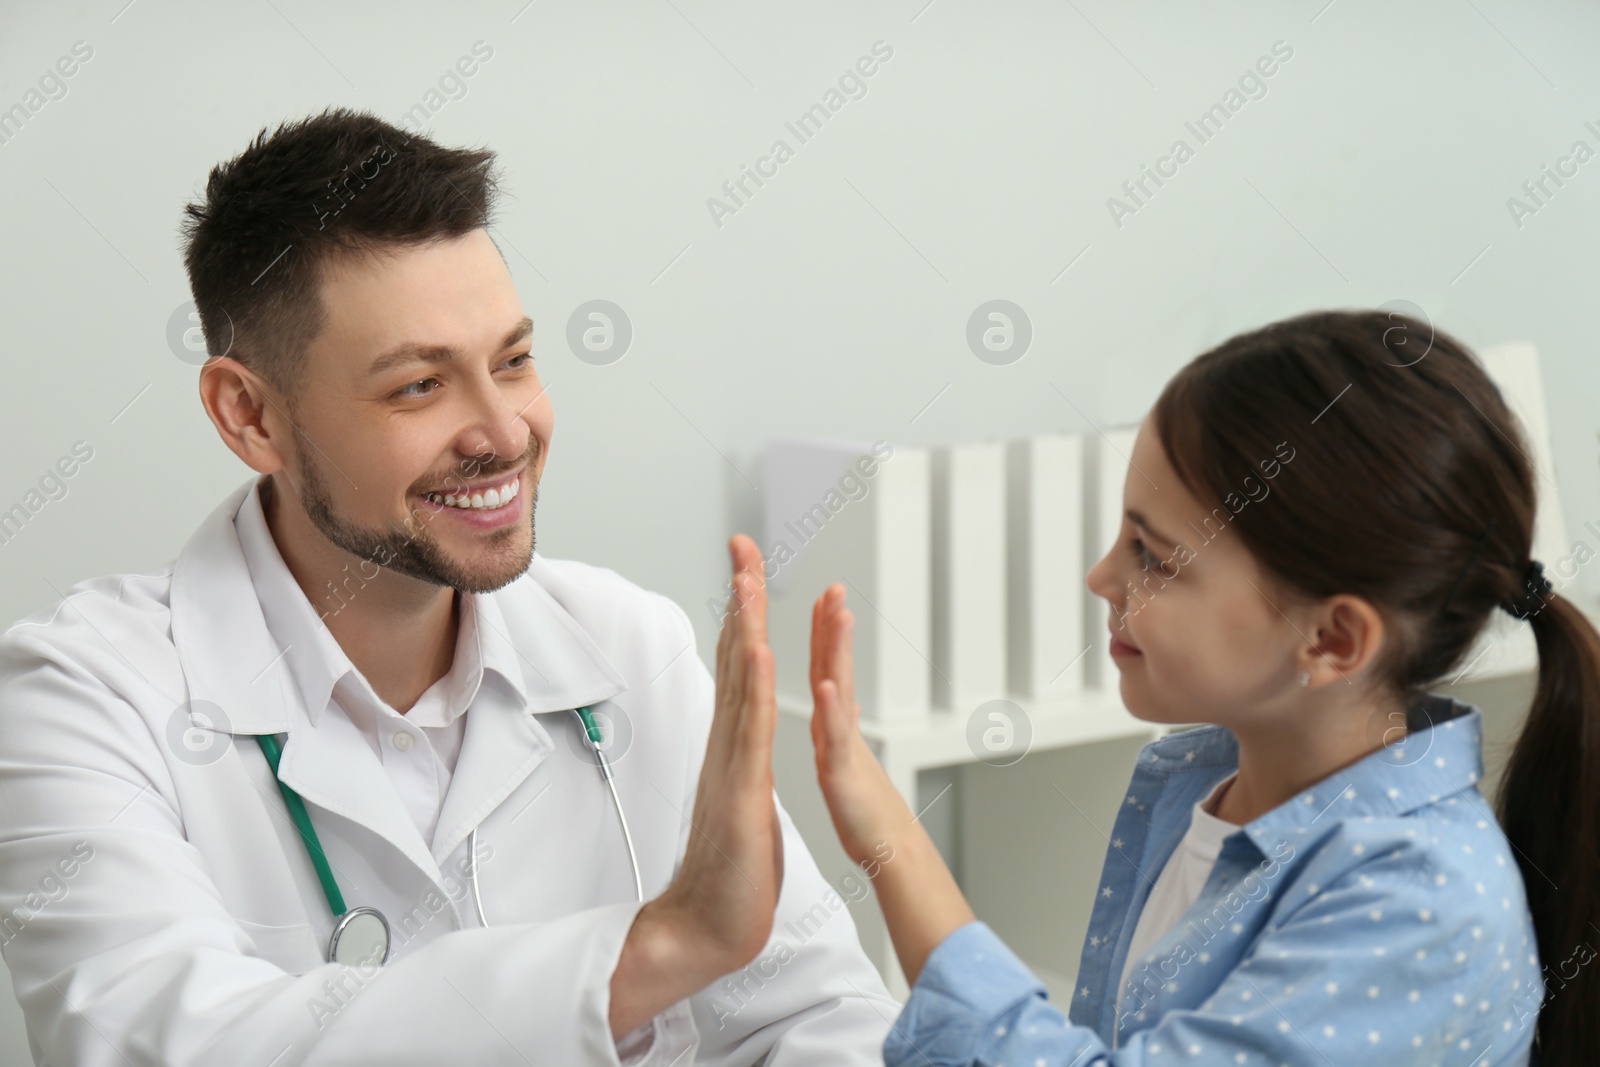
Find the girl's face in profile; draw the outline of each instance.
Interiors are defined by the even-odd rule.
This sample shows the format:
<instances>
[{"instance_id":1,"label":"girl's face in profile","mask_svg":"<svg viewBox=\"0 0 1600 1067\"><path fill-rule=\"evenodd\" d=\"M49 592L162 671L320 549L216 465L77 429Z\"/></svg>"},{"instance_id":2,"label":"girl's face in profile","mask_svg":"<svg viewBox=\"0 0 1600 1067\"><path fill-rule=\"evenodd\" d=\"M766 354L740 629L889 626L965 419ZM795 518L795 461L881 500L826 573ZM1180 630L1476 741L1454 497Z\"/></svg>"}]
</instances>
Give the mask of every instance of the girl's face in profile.
<instances>
[{"instance_id":1,"label":"girl's face in profile","mask_svg":"<svg viewBox=\"0 0 1600 1067\"><path fill-rule=\"evenodd\" d=\"M1120 693L1125 706L1138 718L1159 722L1250 726L1280 717L1296 706L1296 652L1317 639L1305 605L1265 574L1232 528L1235 515L1220 503L1212 511L1191 495L1168 460L1150 419L1138 431L1124 488L1123 511L1118 539L1087 574L1088 589L1108 602L1113 657L1120 674ZM1273 507L1270 495L1243 507Z\"/></svg>"}]
</instances>

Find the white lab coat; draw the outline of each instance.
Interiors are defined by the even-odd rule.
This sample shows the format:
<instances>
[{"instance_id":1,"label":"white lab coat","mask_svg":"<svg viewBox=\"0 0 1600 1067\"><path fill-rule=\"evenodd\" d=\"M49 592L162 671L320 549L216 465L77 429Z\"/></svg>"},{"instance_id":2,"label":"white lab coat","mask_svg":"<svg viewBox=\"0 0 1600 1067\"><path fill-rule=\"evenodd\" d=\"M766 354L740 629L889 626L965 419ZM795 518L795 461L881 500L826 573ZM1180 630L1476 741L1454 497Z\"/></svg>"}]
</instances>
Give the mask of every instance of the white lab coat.
<instances>
[{"instance_id":1,"label":"white lab coat","mask_svg":"<svg viewBox=\"0 0 1600 1067\"><path fill-rule=\"evenodd\" d=\"M254 594L231 520L254 479L218 507L166 570L82 582L64 602L13 625L0 640L0 935L37 1063L59 1065L539 1064L618 1064L607 1020L610 976L638 906L616 813L597 769L576 750L573 708L584 705L631 725L632 739L616 764L616 783L634 835L647 900L668 885L681 857L713 706L713 687L682 609L602 568L536 556L526 575L493 595L526 670L527 713L469 716L431 852L362 736L342 715L325 715L310 729ZM657 1016L648 1063L794 1066L880 1063L880 1045L899 1008L864 955L842 895L824 880L781 807L786 872L771 943L754 964ZM390 963L369 973L324 961L333 915L253 734L287 732L280 776L304 798L348 905L375 905L396 928ZM468 829L479 826L480 885L489 928L480 928L464 877Z\"/></svg>"}]
</instances>

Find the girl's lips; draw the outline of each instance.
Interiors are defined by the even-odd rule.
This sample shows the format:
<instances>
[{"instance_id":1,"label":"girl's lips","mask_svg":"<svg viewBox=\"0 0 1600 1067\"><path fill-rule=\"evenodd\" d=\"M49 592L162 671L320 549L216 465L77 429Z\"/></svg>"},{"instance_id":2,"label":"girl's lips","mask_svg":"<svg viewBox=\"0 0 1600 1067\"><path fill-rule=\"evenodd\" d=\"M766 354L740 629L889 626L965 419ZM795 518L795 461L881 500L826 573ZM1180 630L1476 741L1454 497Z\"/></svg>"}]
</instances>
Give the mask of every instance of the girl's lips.
<instances>
[{"instance_id":1,"label":"girl's lips","mask_svg":"<svg viewBox=\"0 0 1600 1067\"><path fill-rule=\"evenodd\" d=\"M1112 656L1135 656L1142 655L1142 651L1121 638L1113 623L1108 620L1108 628L1110 632L1110 652Z\"/></svg>"}]
</instances>

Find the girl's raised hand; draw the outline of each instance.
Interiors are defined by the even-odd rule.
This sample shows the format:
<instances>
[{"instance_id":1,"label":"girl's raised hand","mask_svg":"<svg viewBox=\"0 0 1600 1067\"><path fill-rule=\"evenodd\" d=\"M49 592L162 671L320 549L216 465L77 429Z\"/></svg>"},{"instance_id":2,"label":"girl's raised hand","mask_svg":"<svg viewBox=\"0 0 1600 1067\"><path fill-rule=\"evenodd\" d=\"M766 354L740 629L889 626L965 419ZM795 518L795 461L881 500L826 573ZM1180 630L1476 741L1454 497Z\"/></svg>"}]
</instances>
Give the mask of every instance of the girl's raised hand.
<instances>
[{"instance_id":1,"label":"girl's raised hand","mask_svg":"<svg viewBox=\"0 0 1600 1067\"><path fill-rule=\"evenodd\" d=\"M810 654L810 682L814 703L811 727L819 783L839 838L849 859L864 866L883 855L880 846L890 844L912 824L913 815L874 756L858 728L860 710L854 699L852 650L853 614L844 608L845 588L837 583L828 587L814 604Z\"/></svg>"},{"instance_id":2,"label":"girl's raised hand","mask_svg":"<svg viewBox=\"0 0 1600 1067\"><path fill-rule=\"evenodd\" d=\"M813 608L810 680L815 705L811 725L819 783L839 838L849 858L864 868L877 887L879 904L905 977L914 984L931 952L953 931L974 920L974 914L926 832L874 756L858 728L859 708L855 702L851 643L853 615L843 607L845 587L836 583L826 589Z\"/></svg>"}]
</instances>

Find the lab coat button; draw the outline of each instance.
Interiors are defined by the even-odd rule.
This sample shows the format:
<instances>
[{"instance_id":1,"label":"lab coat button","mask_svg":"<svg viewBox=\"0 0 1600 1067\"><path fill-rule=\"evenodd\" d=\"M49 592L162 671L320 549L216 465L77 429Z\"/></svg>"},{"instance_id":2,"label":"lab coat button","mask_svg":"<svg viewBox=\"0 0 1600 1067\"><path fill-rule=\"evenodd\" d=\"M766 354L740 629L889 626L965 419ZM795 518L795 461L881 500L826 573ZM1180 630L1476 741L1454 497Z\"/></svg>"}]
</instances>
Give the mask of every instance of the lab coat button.
<instances>
[{"instance_id":1,"label":"lab coat button","mask_svg":"<svg viewBox=\"0 0 1600 1067\"><path fill-rule=\"evenodd\" d=\"M403 732L398 732L392 736L392 743L395 748L400 751L407 751L411 749L414 742L413 736L409 733Z\"/></svg>"}]
</instances>

